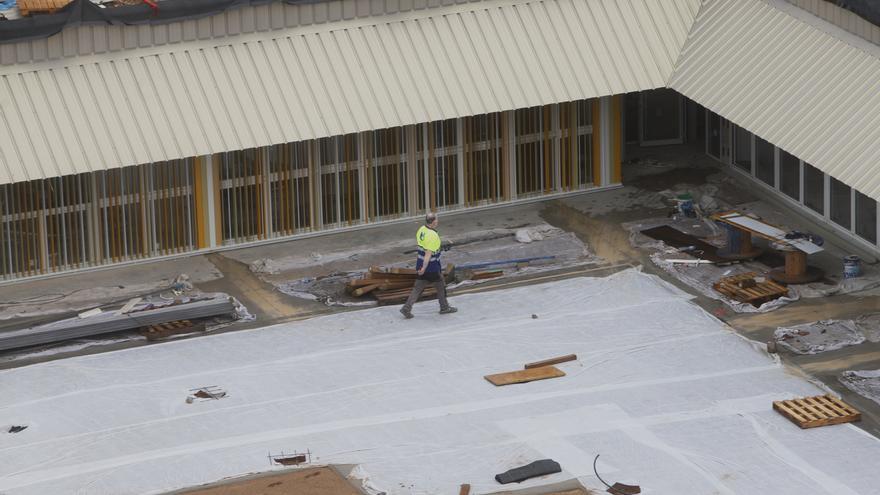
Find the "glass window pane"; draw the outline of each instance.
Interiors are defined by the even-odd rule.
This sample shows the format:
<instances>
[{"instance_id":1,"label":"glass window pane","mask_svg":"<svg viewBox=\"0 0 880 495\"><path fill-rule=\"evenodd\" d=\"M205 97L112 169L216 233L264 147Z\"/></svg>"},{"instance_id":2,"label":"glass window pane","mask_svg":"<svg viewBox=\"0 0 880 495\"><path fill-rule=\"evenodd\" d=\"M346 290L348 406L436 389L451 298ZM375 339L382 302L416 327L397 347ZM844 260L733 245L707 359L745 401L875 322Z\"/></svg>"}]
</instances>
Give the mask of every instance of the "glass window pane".
<instances>
[{"instance_id":1,"label":"glass window pane","mask_svg":"<svg viewBox=\"0 0 880 495\"><path fill-rule=\"evenodd\" d=\"M681 96L673 90L667 89L657 89L644 92L643 123L644 141L661 141L681 139L680 131L681 113Z\"/></svg>"},{"instance_id":2,"label":"glass window pane","mask_svg":"<svg viewBox=\"0 0 880 495\"><path fill-rule=\"evenodd\" d=\"M800 164L798 158L780 149L780 189L783 193L796 200L800 200Z\"/></svg>"},{"instance_id":3,"label":"glass window pane","mask_svg":"<svg viewBox=\"0 0 880 495\"><path fill-rule=\"evenodd\" d=\"M762 181L771 186L775 186L774 153L774 146L768 142L761 138L756 136L755 142L756 154L756 176Z\"/></svg>"},{"instance_id":4,"label":"glass window pane","mask_svg":"<svg viewBox=\"0 0 880 495\"><path fill-rule=\"evenodd\" d=\"M720 159L721 143L721 117L712 112L709 112L708 127L709 125L709 134L708 138L709 140L708 151L711 156Z\"/></svg>"},{"instance_id":5,"label":"glass window pane","mask_svg":"<svg viewBox=\"0 0 880 495\"><path fill-rule=\"evenodd\" d=\"M858 235L871 242L876 244L877 240L877 205L875 200L857 191L856 192L856 221L855 228Z\"/></svg>"},{"instance_id":6,"label":"glass window pane","mask_svg":"<svg viewBox=\"0 0 880 495\"><path fill-rule=\"evenodd\" d=\"M750 172L751 170L751 133L740 127L736 126L735 125L734 138L735 153L734 160L735 165L744 170Z\"/></svg>"},{"instance_id":7,"label":"glass window pane","mask_svg":"<svg viewBox=\"0 0 880 495\"><path fill-rule=\"evenodd\" d=\"M804 204L819 214L824 214L824 174L814 167L804 162Z\"/></svg>"},{"instance_id":8,"label":"glass window pane","mask_svg":"<svg viewBox=\"0 0 880 495\"><path fill-rule=\"evenodd\" d=\"M831 220L843 227L849 229L851 226L851 188L845 184L832 177L830 181L830 202L831 206L830 215Z\"/></svg>"}]
</instances>

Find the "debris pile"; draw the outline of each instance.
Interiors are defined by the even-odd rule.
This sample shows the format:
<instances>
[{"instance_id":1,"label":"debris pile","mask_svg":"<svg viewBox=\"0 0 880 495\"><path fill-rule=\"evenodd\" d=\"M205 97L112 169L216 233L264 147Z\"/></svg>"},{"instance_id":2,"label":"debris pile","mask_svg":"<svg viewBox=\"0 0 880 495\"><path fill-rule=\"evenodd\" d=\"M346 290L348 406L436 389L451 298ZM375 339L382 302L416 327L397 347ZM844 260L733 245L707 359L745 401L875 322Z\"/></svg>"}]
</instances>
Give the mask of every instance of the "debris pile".
<instances>
[{"instance_id":1,"label":"debris pile","mask_svg":"<svg viewBox=\"0 0 880 495\"><path fill-rule=\"evenodd\" d=\"M227 396L227 392L223 389L217 386L212 385L212 386L201 387L193 389L190 389L190 393L186 398L186 403L190 404L196 401L202 401L219 400Z\"/></svg>"},{"instance_id":2,"label":"debris pile","mask_svg":"<svg viewBox=\"0 0 880 495\"><path fill-rule=\"evenodd\" d=\"M852 320L823 320L786 327L778 327L774 333L774 339L779 345L796 354L816 354L862 343L866 340L858 324Z\"/></svg>"},{"instance_id":3,"label":"debris pile","mask_svg":"<svg viewBox=\"0 0 880 495\"><path fill-rule=\"evenodd\" d=\"M841 383L849 389L868 399L880 404L880 370L853 370L849 371L845 371L837 378Z\"/></svg>"}]
</instances>

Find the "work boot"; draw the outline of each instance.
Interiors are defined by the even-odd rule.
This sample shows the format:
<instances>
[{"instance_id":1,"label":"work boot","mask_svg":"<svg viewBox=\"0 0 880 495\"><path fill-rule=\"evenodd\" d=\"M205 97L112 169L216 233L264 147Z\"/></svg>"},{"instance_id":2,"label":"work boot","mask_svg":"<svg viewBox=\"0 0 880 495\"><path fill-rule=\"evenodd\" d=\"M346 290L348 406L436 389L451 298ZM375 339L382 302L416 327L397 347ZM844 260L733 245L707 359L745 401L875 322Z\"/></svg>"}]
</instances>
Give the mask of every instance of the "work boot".
<instances>
[{"instance_id":1,"label":"work boot","mask_svg":"<svg viewBox=\"0 0 880 495\"><path fill-rule=\"evenodd\" d=\"M401 307L400 312L405 318L405 319L409 319L413 318L413 314L408 310L406 308L402 308Z\"/></svg>"},{"instance_id":2,"label":"work boot","mask_svg":"<svg viewBox=\"0 0 880 495\"><path fill-rule=\"evenodd\" d=\"M444 308L439 311L440 314L448 314L455 313L457 312L457 308L450 306L445 308Z\"/></svg>"}]
</instances>

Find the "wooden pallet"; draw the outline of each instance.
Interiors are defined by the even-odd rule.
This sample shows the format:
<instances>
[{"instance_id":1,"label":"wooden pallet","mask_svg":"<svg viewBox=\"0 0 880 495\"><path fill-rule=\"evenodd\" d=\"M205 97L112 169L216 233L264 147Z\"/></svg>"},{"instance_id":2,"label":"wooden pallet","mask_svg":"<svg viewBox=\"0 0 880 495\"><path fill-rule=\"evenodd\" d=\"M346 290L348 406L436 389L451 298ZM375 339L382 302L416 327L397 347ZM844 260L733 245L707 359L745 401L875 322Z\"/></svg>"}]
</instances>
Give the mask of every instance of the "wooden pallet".
<instances>
[{"instance_id":1,"label":"wooden pallet","mask_svg":"<svg viewBox=\"0 0 880 495\"><path fill-rule=\"evenodd\" d=\"M749 303L757 307L766 302L777 299L788 294L788 288L769 279L762 282L755 282L754 279L759 275L755 272L749 272L741 274L722 278L712 286L716 291L734 300L745 303ZM755 283L748 283L750 281Z\"/></svg>"},{"instance_id":2,"label":"wooden pallet","mask_svg":"<svg viewBox=\"0 0 880 495\"><path fill-rule=\"evenodd\" d=\"M858 421L862 418L860 412L839 399L829 395L824 395L781 401L773 401L773 408L803 429Z\"/></svg>"},{"instance_id":3,"label":"wooden pallet","mask_svg":"<svg viewBox=\"0 0 880 495\"><path fill-rule=\"evenodd\" d=\"M204 330L204 324L195 324L189 320L178 320L147 327L142 333L148 340L156 340L170 336L185 333Z\"/></svg>"},{"instance_id":4,"label":"wooden pallet","mask_svg":"<svg viewBox=\"0 0 880 495\"><path fill-rule=\"evenodd\" d=\"M545 366L541 367L516 371L483 376L485 379L497 386L502 386L511 384L522 383L565 376L564 372L553 366Z\"/></svg>"},{"instance_id":5,"label":"wooden pallet","mask_svg":"<svg viewBox=\"0 0 880 495\"><path fill-rule=\"evenodd\" d=\"M54 13L68 5L71 0L18 0L17 5L21 16L28 16L35 13L40 14L44 13L49 14Z\"/></svg>"}]
</instances>

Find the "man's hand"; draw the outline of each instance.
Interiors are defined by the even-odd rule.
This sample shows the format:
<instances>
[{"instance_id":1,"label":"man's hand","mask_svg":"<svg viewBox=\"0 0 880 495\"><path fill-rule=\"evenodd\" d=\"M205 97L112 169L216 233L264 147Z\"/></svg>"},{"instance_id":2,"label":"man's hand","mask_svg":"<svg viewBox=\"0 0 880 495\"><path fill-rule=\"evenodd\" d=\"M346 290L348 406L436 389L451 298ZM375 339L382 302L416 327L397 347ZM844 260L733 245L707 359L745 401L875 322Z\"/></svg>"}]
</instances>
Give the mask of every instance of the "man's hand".
<instances>
[{"instance_id":1,"label":"man's hand","mask_svg":"<svg viewBox=\"0 0 880 495\"><path fill-rule=\"evenodd\" d=\"M418 275L421 276L425 273L427 267L433 254L433 252L429 250L425 249L424 260L423 258L422 266L420 270L418 270Z\"/></svg>"}]
</instances>

